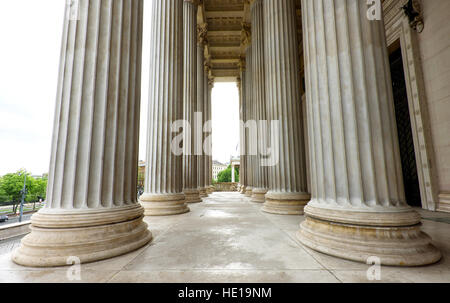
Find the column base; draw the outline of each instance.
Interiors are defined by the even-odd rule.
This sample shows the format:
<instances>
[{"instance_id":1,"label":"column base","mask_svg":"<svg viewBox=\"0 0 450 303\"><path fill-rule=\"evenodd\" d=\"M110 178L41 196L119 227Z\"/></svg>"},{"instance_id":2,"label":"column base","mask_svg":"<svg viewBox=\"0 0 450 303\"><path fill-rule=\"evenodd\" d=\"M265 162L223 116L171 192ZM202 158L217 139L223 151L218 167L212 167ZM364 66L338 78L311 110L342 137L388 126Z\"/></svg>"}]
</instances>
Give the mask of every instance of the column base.
<instances>
[{"instance_id":1,"label":"column base","mask_svg":"<svg viewBox=\"0 0 450 303\"><path fill-rule=\"evenodd\" d=\"M246 186L244 185L242 185L240 193L244 195L245 195L246 190Z\"/></svg>"},{"instance_id":2,"label":"column base","mask_svg":"<svg viewBox=\"0 0 450 303\"><path fill-rule=\"evenodd\" d=\"M210 184L207 188L206 186L206 191L208 195L214 193L215 189L215 187L211 185Z\"/></svg>"},{"instance_id":3,"label":"column base","mask_svg":"<svg viewBox=\"0 0 450 303\"><path fill-rule=\"evenodd\" d=\"M310 194L300 193L274 192L268 192L265 196L266 200L261 210L268 213L283 215L302 215L304 212L304 208L310 199Z\"/></svg>"},{"instance_id":4,"label":"column base","mask_svg":"<svg viewBox=\"0 0 450 303\"><path fill-rule=\"evenodd\" d=\"M12 260L19 265L34 267L51 267L73 265L72 257L78 257L81 263L86 263L114 257L133 251L145 245L151 241L152 235L143 219L143 208L137 204L132 207L128 206L110 210L79 211L79 210L62 212L59 210L45 209L32 216L31 223L31 233L24 237L21 242L21 246L12 253ZM135 217L130 219L130 215Z\"/></svg>"},{"instance_id":5,"label":"column base","mask_svg":"<svg viewBox=\"0 0 450 303\"><path fill-rule=\"evenodd\" d=\"M329 255L349 260L367 263L369 257L378 257L382 265L395 266L418 266L431 264L440 260L441 254L438 249L431 244L431 238L420 230L421 223L413 226L387 227L377 226L362 226L330 222L324 221L307 216L305 220L301 224L300 229L297 233L297 238L306 246L310 248ZM372 215L376 218L376 213Z\"/></svg>"},{"instance_id":6,"label":"column base","mask_svg":"<svg viewBox=\"0 0 450 303\"><path fill-rule=\"evenodd\" d=\"M200 197L200 195L199 190L195 189L185 189L184 192L186 203L192 204L193 203L198 203L202 202L202 199Z\"/></svg>"},{"instance_id":7,"label":"column base","mask_svg":"<svg viewBox=\"0 0 450 303\"><path fill-rule=\"evenodd\" d=\"M208 195L205 187L199 187L199 194L200 198L204 198L208 197Z\"/></svg>"},{"instance_id":8,"label":"column base","mask_svg":"<svg viewBox=\"0 0 450 303\"><path fill-rule=\"evenodd\" d=\"M260 203L264 203L265 201L265 196L267 193L268 189L264 188L254 188L252 191L251 202Z\"/></svg>"},{"instance_id":9,"label":"column base","mask_svg":"<svg viewBox=\"0 0 450 303\"><path fill-rule=\"evenodd\" d=\"M144 216L162 216L182 214L190 211L186 203L185 195L183 193L175 194L147 194L145 193L141 196L139 201L144 208Z\"/></svg>"},{"instance_id":10,"label":"column base","mask_svg":"<svg viewBox=\"0 0 450 303\"><path fill-rule=\"evenodd\" d=\"M245 196L251 198L253 189L253 187L249 186L246 187Z\"/></svg>"}]
</instances>

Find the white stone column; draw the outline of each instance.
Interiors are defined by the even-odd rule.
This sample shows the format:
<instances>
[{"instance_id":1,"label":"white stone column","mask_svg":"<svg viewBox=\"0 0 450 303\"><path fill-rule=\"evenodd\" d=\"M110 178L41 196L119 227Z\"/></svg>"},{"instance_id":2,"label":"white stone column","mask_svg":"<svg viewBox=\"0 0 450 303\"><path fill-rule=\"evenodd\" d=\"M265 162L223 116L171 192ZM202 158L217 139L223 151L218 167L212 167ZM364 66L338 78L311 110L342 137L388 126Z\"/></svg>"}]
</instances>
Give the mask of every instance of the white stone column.
<instances>
[{"instance_id":1,"label":"white stone column","mask_svg":"<svg viewBox=\"0 0 450 303\"><path fill-rule=\"evenodd\" d=\"M245 129L242 124L240 126L240 160L241 162L239 174L240 174L241 194L245 194L247 185L247 169L246 165L247 161L246 148L247 141ZM246 99L245 94L246 90L246 86L245 59L241 58L239 63L240 67L239 91L240 93L240 119L241 123L245 122L246 120L246 107L245 101Z\"/></svg>"},{"instance_id":2,"label":"white stone column","mask_svg":"<svg viewBox=\"0 0 450 303\"><path fill-rule=\"evenodd\" d=\"M185 195L187 203L197 203L202 201L199 194L198 183L198 171L196 150L196 126L194 122L194 115L197 109L197 5L196 0L184 0L183 9L184 19L184 58L183 81L183 90L184 118L185 122L189 123L189 130L185 129L183 143L184 147L183 164L183 191Z\"/></svg>"},{"instance_id":3,"label":"white stone column","mask_svg":"<svg viewBox=\"0 0 450 303\"><path fill-rule=\"evenodd\" d=\"M182 156L172 150L171 144L174 137L171 127L173 122L183 119L183 0L152 0L152 8L151 57L148 122L147 153L145 187L145 192L139 199L145 210L145 215L153 216L160 215L171 215L189 212L183 191L183 179Z\"/></svg>"},{"instance_id":4,"label":"white stone column","mask_svg":"<svg viewBox=\"0 0 450 303\"><path fill-rule=\"evenodd\" d=\"M210 66L208 61L205 57L204 64L204 130L203 128L205 138L204 145L204 151L205 155L204 160L205 182L205 187L207 194L212 194L213 190L210 186L212 182L209 179L209 171L208 173L209 165L209 160L206 148L208 148L209 144L205 139L212 134L205 128L209 120L210 122L209 113L209 108L210 104L209 95L209 78Z\"/></svg>"},{"instance_id":5,"label":"white stone column","mask_svg":"<svg viewBox=\"0 0 450 303\"><path fill-rule=\"evenodd\" d=\"M254 179L255 171L254 167L255 161L255 156L252 151L256 140L254 140L255 136L255 129L251 127L251 122L249 125L249 121L254 120L253 96L252 91L253 84L252 81L252 66L253 62L252 57L252 46L250 41L249 41L246 52L246 92L245 94L246 98L245 102L246 114L246 134L247 142L246 146L247 162L247 185L246 189L245 196L251 198L254 185Z\"/></svg>"},{"instance_id":6,"label":"white stone column","mask_svg":"<svg viewBox=\"0 0 450 303\"><path fill-rule=\"evenodd\" d=\"M139 134L143 1L97 1L79 0L78 20L71 20L65 15L58 87L56 104L46 206L31 218L31 233L22 239L20 248L13 253L12 260L20 265L42 267L67 265L68 257L75 256L83 263L117 256L141 247L150 241L152 236L143 220L143 209L137 202L137 174Z\"/></svg>"},{"instance_id":7,"label":"white stone column","mask_svg":"<svg viewBox=\"0 0 450 303\"><path fill-rule=\"evenodd\" d=\"M414 266L432 263L440 259L440 252L430 244L431 239L420 230L420 215L407 205L405 201L396 126L388 56L383 21L369 21L367 17L368 6L365 2L357 0L335 1L318 0L314 1L303 0L307 99L311 126L309 127L310 145L312 200L305 209L306 219L302 224L298 236L303 244L321 252L351 260L365 262L372 256L380 259L382 265Z\"/></svg>"},{"instance_id":8,"label":"white stone column","mask_svg":"<svg viewBox=\"0 0 450 303\"><path fill-rule=\"evenodd\" d=\"M247 161L245 149L246 149L246 140L245 129L241 123L240 128L240 158L241 164L240 169L240 173L241 193L245 195L247 185L246 168L246 161ZM240 120L242 124L245 120L245 89L246 91L245 85L246 81L245 70L245 61L241 57L240 64Z\"/></svg>"},{"instance_id":9,"label":"white stone column","mask_svg":"<svg viewBox=\"0 0 450 303\"><path fill-rule=\"evenodd\" d=\"M232 183L235 183L236 182L235 177L235 167L233 163L232 165L232 171L231 175L232 179Z\"/></svg>"},{"instance_id":10,"label":"white stone column","mask_svg":"<svg viewBox=\"0 0 450 303\"><path fill-rule=\"evenodd\" d=\"M210 150L211 152L210 154L206 156L206 162L205 160L206 166L206 178L205 182L208 194L210 194L214 192L214 187L212 184L212 177L213 179L212 171L212 141L210 140L205 143L208 145L209 152ZM214 86L214 78L211 76L207 76L208 80L207 81L207 90L206 111L205 110L207 118L206 121L211 121L212 117L212 104L211 106L212 98L212 90ZM208 66L208 70L207 75L209 75L209 64Z\"/></svg>"},{"instance_id":11,"label":"white stone column","mask_svg":"<svg viewBox=\"0 0 450 303\"><path fill-rule=\"evenodd\" d=\"M254 117L257 124L257 144L258 152L254 159L255 161L254 166L255 174L254 187L252 191L252 196L251 201L261 203L265 202L265 196L268 191L268 167L261 164L261 151L267 147L267 132L262 123L267 120L266 111L265 74L264 41L264 27L263 4L263 0L251 0L252 40L252 94L255 111Z\"/></svg>"},{"instance_id":12,"label":"white stone column","mask_svg":"<svg viewBox=\"0 0 450 303\"><path fill-rule=\"evenodd\" d=\"M277 163L269 168L269 191L266 195L266 201L263 207L263 211L279 214L302 214L304 207L311 197L307 191L306 167L304 151L304 138L301 105L298 51L295 0L265 0L264 5L265 34L264 38L265 50L265 60L267 112L268 121L279 121L279 132L273 134L271 146L279 156Z\"/></svg>"},{"instance_id":13,"label":"white stone column","mask_svg":"<svg viewBox=\"0 0 450 303\"><path fill-rule=\"evenodd\" d=\"M198 185L199 193L200 197L207 197L208 195L206 189L206 158L203 147L203 143L206 138L203 128L205 120L205 85L204 58L205 46L207 43L207 23L197 25L197 95L197 112L202 113L202 123L195 127L201 127L201 132L200 145L202 154L197 156L198 172Z\"/></svg>"}]
</instances>

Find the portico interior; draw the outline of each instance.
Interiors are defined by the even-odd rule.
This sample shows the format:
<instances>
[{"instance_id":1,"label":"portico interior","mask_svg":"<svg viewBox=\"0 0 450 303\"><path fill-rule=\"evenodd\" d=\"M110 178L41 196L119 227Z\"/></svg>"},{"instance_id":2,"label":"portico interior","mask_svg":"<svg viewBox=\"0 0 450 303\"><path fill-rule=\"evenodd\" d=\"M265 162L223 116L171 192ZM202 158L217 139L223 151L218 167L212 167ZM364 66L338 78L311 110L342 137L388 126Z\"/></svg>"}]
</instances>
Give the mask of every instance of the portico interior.
<instances>
[{"instance_id":1,"label":"portico interior","mask_svg":"<svg viewBox=\"0 0 450 303\"><path fill-rule=\"evenodd\" d=\"M13 262L25 266L48 267L66 265L67 256L76 256L84 263L115 257L146 246L146 261L153 262L148 243L160 243L146 223L189 218L191 209L198 210L229 199L235 210L240 202L262 213L255 221L265 218L283 226L283 221L302 225L294 229L290 224L286 241L293 241L317 261L322 254L362 263L375 256L384 266L420 266L437 263L442 257L440 249L422 229L420 212L408 205L405 196L389 60L388 47L401 38L404 62L413 62L405 67L407 91L422 207L428 210L446 209L446 187L439 189L438 172L435 166L427 111L417 55L417 33L398 8L407 1L383 1L384 20L369 20L367 3L357 0L152 0L152 39L145 190L139 200L136 193L139 131L140 78L142 37L143 0L117 2L80 0L80 19L65 21L47 200L47 207L33 216L30 232L12 256ZM182 119L192 123L195 111L202 111L207 120L211 117L211 91L215 82L236 82L240 91L240 114L243 121L279 121L279 129L268 135L259 127L255 133L245 128L241 131L240 194L213 194L211 155L173 154L170 145L174 136L170 128L173 122ZM276 164L265 166L261 153L249 154L254 138L264 145L275 138ZM211 131L204 127L203 139ZM194 232L194 226L188 226L188 234ZM242 253L244 243L237 243Z\"/></svg>"}]
</instances>

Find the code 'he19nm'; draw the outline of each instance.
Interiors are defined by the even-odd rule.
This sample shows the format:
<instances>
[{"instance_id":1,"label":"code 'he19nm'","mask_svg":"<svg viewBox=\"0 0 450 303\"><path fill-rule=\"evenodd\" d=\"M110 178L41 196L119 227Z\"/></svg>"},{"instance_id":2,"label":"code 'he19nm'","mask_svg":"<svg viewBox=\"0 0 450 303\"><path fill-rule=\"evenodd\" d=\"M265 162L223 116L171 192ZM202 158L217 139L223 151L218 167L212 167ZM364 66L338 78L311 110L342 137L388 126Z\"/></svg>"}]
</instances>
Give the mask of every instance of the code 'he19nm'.
<instances>
[{"instance_id":1,"label":"code 'he19nm'","mask_svg":"<svg viewBox=\"0 0 450 303\"><path fill-rule=\"evenodd\" d=\"M266 289L264 288L224 288L222 292L223 299L224 298L271 298L271 288Z\"/></svg>"}]
</instances>

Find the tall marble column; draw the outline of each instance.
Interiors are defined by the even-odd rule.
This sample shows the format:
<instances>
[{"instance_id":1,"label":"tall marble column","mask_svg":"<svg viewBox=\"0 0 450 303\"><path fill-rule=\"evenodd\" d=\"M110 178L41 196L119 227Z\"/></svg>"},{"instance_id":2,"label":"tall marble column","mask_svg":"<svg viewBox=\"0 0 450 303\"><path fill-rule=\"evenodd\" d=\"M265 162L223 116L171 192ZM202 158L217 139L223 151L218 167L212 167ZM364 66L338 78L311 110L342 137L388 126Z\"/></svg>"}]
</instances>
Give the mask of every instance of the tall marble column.
<instances>
[{"instance_id":1,"label":"tall marble column","mask_svg":"<svg viewBox=\"0 0 450 303\"><path fill-rule=\"evenodd\" d=\"M210 145L208 139L211 140L211 129L207 128L212 124L208 124L210 120L209 115L209 108L210 104L209 95L209 81L210 65L209 60L205 57L204 64L204 122L204 130L203 128L205 138L204 145L204 151L205 155L204 159L205 183L205 187L207 194L211 194L214 190L209 185L213 182L209 180L209 175L208 171L209 165L209 160L208 156L212 151L208 149Z\"/></svg>"},{"instance_id":2,"label":"tall marble column","mask_svg":"<svg viewBox=\"0 0 450 303\"><path fill-rule=\"evenodd\" d=\"M176 136L172 132L172 123L183 119L183 0L152 0L152 13L151 52L151 64L150 79L148 121L147 153L145 187L145 192L139 199L145 210L145 215L153 216L162 215L171 215L189 212L183 191L183 180L182 155L172 149L172 139Z\"/></svg>"},{"instance_id":3,"label":"tall marble column","mask_svg":"<svg viewBox=\"0 0 450 303\"><path fill-rule=\"evenodd\" d=\"M264 124L267 119L266 112L265 76L264 55L264 27L263 4L263 0L252 0L251 7L252 35L252 83L252 93L255 112L254 116L257 123L257 154L254 158L255 162L254 167L256 174L255 173L254 187L252 193L252 197L251 201L261 203L265 202L265 196L268 190L268 167L261 163L261 156L262 152L267 146L267 132Z\"/></svg>"},{"instance_id":4,"label":"tall marble column","mask_svg":"<svg viewBox=\"0 0 450 303\"><path fill-rule=\"evenodd\" d=\"M303 244L321 252L347 259L364 262L371 256L378 257L383 265L413 266L433 263L440 259L440 252L430 244L431 239L420 230L420 215L406 204L405 199L396 126L390 73L383 21L368 21L367 17L367 3L357 0L328 1L324 0L311 1L303 0L303 7L307 97L311 128L309 126L312 199L305 209L306 219L301 225L298 237Z\"/></svg>"},{"instance_id":5,"label":"tall marble column","mask_svg":"<svg viewBox=\"0 0 450 303\"><path fill-rule=\"evenodd\" d=\"M207 148L210 152L206 157L206 178L205 182L208 194L212 194L215 190L212 184L213 175L212 174L212 141L210 140L205 143L208 145ZM212 90L214 86L214 79L211 75L210 77L209 68L208 64L207 83L207 95L205 111L206 112L207 120L205 121L211 121L212 117Z\"/></svg>"},{"instance_id":6,"label":"tall marble column","mask_svg":"<svg viewBox=\"0 0 450 303\"><path fill-rule=\"evenodd\" d=\"M183 10L184 12L184 56L183 85L184 91L183 95L184 113L184 121L189 124L189 129L185 129L183 140L184 149L183 162L183 191L185 195L187 203L196 203L202 201L199 194L198 183L198 173L196 149L196 126L194 122L194 116L197 109L197 5L196 0L184 0Z\"/></svg>"},{"instance_id":7,"label":"tall marble column","mask_svg":"<svg viewBox=\"0 0 450 303\"><path fill-rule=\"evenodd\" d=\"M207 43L207 23L197 25L197 35L198 33L197 42L197 111L198 113L202 113L202 123L195 126L197 131L201 131L200 145L201 151L201 155L197 155L198 173L198 186L200 197L207 197L208 195L206 189L206 172L207 174L206 165L206 156L203 147L203 143L206 138L203 128L205 120L205 85L204 58L205 46ZM199 130L197 128L202 128Z\"/></svg>"},{"instance_id":8,"label":"tall marble column","mask_svg":"<svg viewBox=\"0 0 450 303\"><path fill-rule=\"evenodd\" d=\"M241 191L240 189L241 194L245 194L247 185L247 169L246 165L247 161L246 148L247 141L245 129L243 124L246 120L246 103L245 105L246 95L245 97L246 88L245 83L246 85L245 59L241 58L239 63L240 69L239 87L240 97L240 119L241 123L240 130L240 175Z\"/></svg>"},{"instance_id":9,"label":"tall marble column","mask_svg":"<svg viewBox=\"0 0 450 303\"><path fill-rule=\"evenodd\" d=\"M144 210L137 202L137 174L139 134L143 1L96 1L80 0L78 15L79 20L70 20L66 17L64 23L62 47L52 143L46 206L31 218L31 233L22 239L20 248L13 253L12 260L20 265L40 267L67 265L69 256L78 257L82 263L113 257L137 249L150 241L152 236L142 219Z\"/></svg>"},{"instance_id":10,"label":"tall marble column","mask_svg":"<svg viewBox=\"0 0 450 303\"><path fill-rule=\"evenodd\" d=\"M252 57L252 46L250 40L246 50L246 92L245 94L246 98L245 102L246 114L246 134L247 142L246 146L247 162L247 185L246 189L245 196L251 198L254 186L254 179L255 171L254 167L256 154L253 151L258 140L254 140L255 138L255 129L250 121L254 121L253 98L252 89L253 85L252 80L252 66L253 62Z\"/></svg>"},{"instance_id":11,"label":"tall marble column","mask_svg":"<svg viewBox=\"0 0 450 303\"><path fill-rule=\"evenodd\" d=\"M279 133L271 132L271 139L272 156L279 155L275 158L274 165L269 167L269 191L266 195L266 201L263 207L263 211L279 214L302 214L304 207L311 197L307 191L306 167L304 149L304 139L301 109L301 100L299 82L299 64L295 4L295 0L264 0L264 7L265 33L264 40L265 48L264 52L266 80L267 117L269 121L279 121Z\"/></svg>"}]
</instances>

